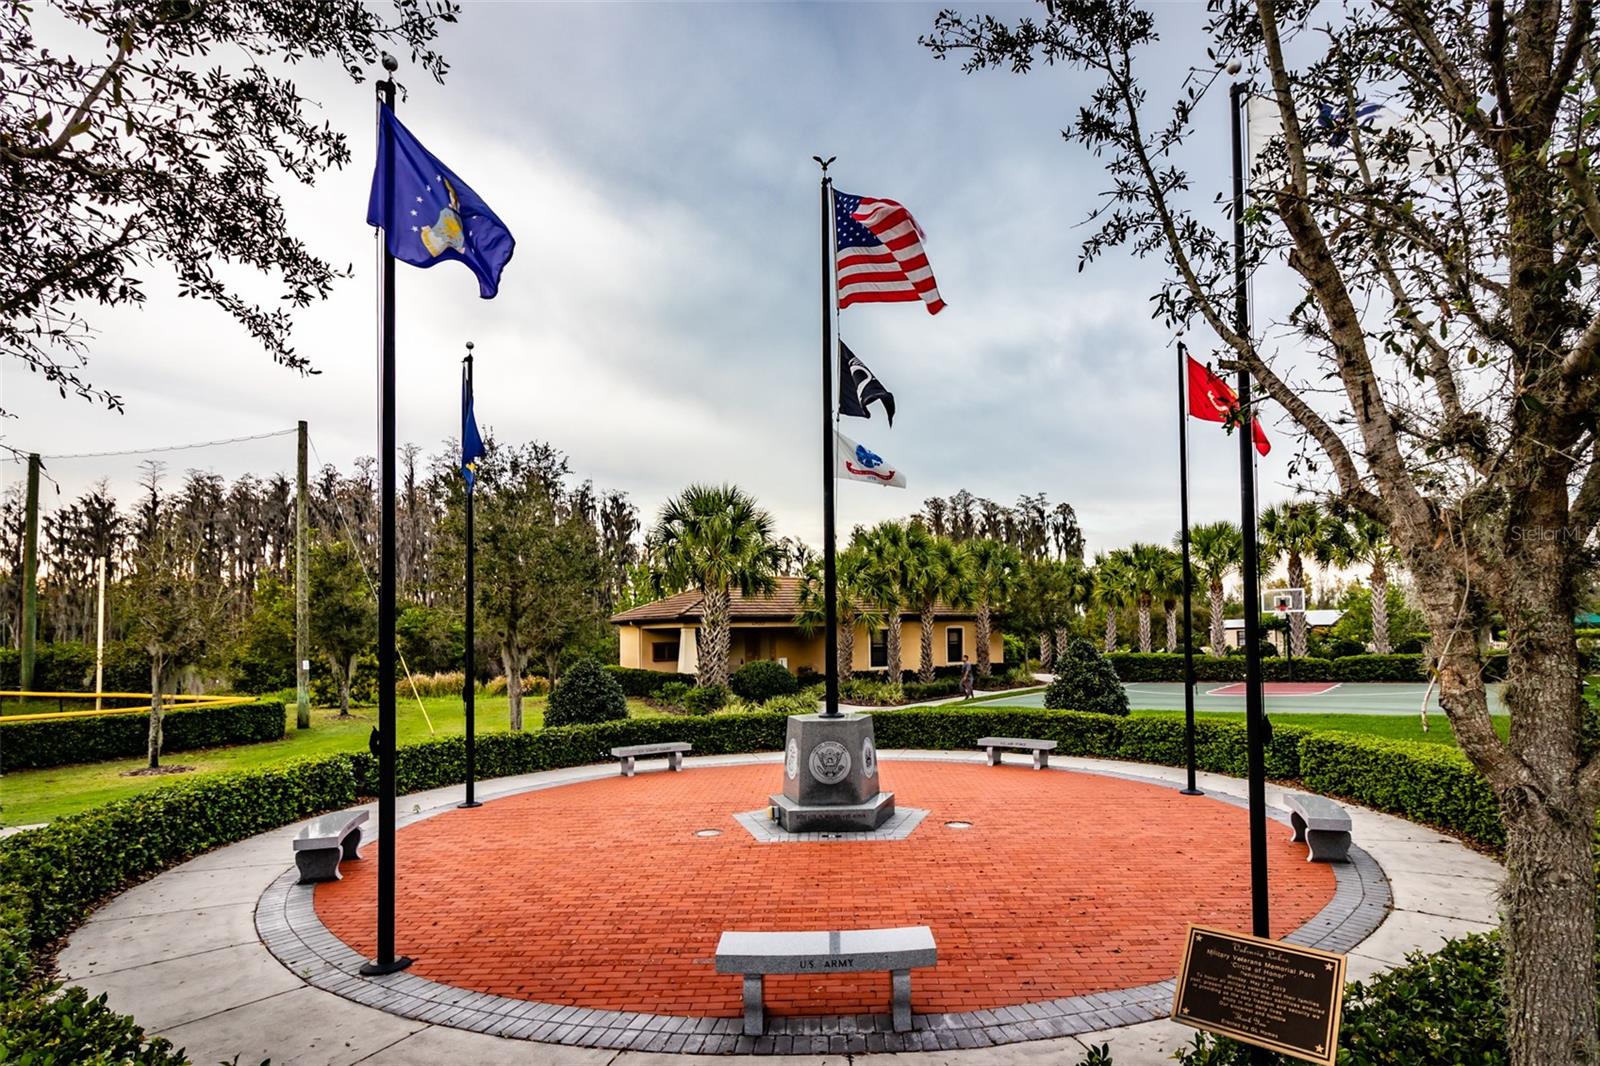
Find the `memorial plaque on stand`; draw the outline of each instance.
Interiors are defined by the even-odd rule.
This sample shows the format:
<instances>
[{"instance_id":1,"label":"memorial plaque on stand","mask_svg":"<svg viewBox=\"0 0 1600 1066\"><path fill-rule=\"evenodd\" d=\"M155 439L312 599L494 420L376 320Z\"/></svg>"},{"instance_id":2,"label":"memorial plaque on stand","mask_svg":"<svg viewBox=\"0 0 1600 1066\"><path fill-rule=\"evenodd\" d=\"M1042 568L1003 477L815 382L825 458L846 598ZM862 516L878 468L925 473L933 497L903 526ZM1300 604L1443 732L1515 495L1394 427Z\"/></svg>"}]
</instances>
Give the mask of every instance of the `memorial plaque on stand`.
<instances>
[{"instance_id":1,"label":"memorial plaque on stand","mask_svg":"<svg viewBox=\"0 0 1600 1066\"><path fill-rule=\"evenodd\" d=\"M1178 977L1172 1016L1175 1021L1325 1066L1335 1064L1345 978L1345 956L1276 940L1191 925Z\"/></svg>"}]
</instances>

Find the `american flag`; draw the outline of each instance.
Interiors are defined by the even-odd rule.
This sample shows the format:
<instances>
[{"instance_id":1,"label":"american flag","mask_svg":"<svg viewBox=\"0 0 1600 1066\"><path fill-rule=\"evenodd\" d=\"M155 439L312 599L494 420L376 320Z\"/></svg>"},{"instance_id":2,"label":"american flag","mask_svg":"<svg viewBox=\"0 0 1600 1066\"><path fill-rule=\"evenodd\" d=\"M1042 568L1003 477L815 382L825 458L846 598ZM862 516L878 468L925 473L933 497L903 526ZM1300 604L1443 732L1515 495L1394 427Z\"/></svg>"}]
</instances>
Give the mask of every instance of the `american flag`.
<instances>
[{"instance_id":1,"label":"american flag","mask_svg":"<svg viewBox=\"0 0 1600 1066\"><path fill-rule=\"evenodd\" d=\"M854 303L877 302L925 301L929 312L936 315L944 306L921 241L922 231L907 209L896 201L849 194L835 190L836 264L839 304L841 309Z\"/></svg>"}]
</instances>

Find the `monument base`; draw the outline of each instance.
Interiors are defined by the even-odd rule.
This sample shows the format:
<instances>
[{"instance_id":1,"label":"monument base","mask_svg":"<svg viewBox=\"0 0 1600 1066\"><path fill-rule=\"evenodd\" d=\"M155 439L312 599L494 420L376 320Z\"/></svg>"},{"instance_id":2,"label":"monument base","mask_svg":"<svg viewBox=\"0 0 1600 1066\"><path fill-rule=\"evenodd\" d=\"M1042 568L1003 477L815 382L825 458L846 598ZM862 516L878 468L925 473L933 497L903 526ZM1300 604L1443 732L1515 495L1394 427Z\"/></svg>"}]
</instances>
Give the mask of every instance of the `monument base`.
<instances>
[{"instance_id":1,"label":"monument base","mask_svg":"<svg viewBox=\"0 0 1600 1066\"><path fill-rule=\"evenodd\" d=\"M893 792L879 792L861 804L804 805L782 794L774 794L769 798L780 825L787 832L869 832L880 827L895 811Z\"/></svg>"}]
</instances>

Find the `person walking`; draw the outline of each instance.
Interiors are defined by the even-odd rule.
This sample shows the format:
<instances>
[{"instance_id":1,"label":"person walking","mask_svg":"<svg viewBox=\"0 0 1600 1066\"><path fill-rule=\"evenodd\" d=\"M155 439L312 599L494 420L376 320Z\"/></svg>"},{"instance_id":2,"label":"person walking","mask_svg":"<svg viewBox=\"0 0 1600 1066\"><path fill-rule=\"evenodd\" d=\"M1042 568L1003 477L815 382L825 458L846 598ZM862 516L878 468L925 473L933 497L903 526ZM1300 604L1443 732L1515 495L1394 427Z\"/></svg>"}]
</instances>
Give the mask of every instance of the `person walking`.
<instances>
[{"instance_id":1,"label":"person walking","mask_svg":"<svg viewBox=\"0 0 1600 1066\"><path fill-rule=\"evenodd\" d=\"M960 678L960 690L964 700L970 700L974 698L974 671L969 656L963 656Z\"/></svg>"}]
</instances>

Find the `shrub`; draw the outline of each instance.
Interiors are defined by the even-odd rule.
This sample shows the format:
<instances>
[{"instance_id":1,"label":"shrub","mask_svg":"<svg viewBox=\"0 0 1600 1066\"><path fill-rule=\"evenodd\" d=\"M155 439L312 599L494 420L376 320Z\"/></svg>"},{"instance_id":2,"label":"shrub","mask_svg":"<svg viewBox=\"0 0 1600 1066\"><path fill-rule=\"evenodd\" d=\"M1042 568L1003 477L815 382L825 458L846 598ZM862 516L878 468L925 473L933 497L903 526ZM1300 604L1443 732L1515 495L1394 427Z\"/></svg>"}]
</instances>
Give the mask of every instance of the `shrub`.
<instances>
[{"instance_id":1,"label":"shrub","mask_svg":"<svg viewBox=\"0 0 1600 1066\"><path fill-rule=\"evenodd\" d=\"M908 702L917 702L957 695L960 691L960 683L958 678L939 678L929 682L907 682L901 687L905 698Z\"/></svg>"},{"instance_id":2,"label":"shrub","mask_svg":"<svg viewBox=\"0 0 1600 1066\"><path fill-rule=\"evenodd\" d=\"M671 681L659 687L653 698L659 702L670 705L681 706L684 698L689 692L693 691L693 686L677 681Z\"/></svg>"},{"instance_id":3,"label":"shrub","mask_svg":"<svg viewBox=\"0 0 1600 1066\"><path fill-rule=\"evenodd\" d=\"M608 664L602 669L618 683L626 696L638 698L656 698L661 686L675 682L687 685L695 685L696 679L694 675L663 671L624 667Z\"/></svg>"},{"instance_id":4,"label":"shrub","mask_svg":"<svg viewBox=\"0 0 1600 1066\"><path fill-rule=\"evenodd\" d=\"M12 722L0 717L0 772L139 756L148 752L148 709L124 714L29 722ZM168 711L163 717L163 752L173 752L282 739L285 731L285 707L283 702L264 700L235 706L183 708Z\"/></svg>"},{"instance_id":5,"label":"shrub","mask_svg":"<svg viewBox=\"0 0 1600 1066\"><path fill-rule=\"evenodd\" d=\"M551 693L544 718L547 727L598 723L628 717L626 697L617 681L592 660L581 660L570 668L560 679Z\"/></svg>"},{"instance_id":6,"label":"shrub","mask_svg":"<svg viewBox=\"0 0 1600 1066\"><path fill-rule=\"evenodd\" d=\"M545 696L551 692L551 685L548 679L542 676L535 675L522 677L522 692L524 696ZM505 696L508 691L508 679L503 675L497 675L484 684L481 690L485 696Z\"/></svg>"},{"instance_id":7,"label":"shrub","mask_svg":"<svg viewBox=\"0 0 1600 1066\"><path fill-rule=\"evenodd\" d=\"M760 706L762 711L770 713L779 713L787 716L819 713L820 697L810 692L799 692L791 694L773 697Z\"/></svg>"},{"instance_id":8,"label":"shrub","mask_svg":"<svg viewBox=\"0 0 1600 1066\"><path fill-rule=\"evenodd\" d=\"M682 697L681 704L688 713L698 715L709 715L722 708L728 703L729 697L728 689L718 686L703 686L691 689Z\"/></svg>"},{"instance_id":9,"label":"shrub","mask_svg":"<svg viewBox=\"0 0 1600 1066\"><path fill-rule=\"evenodd\" d=\"M859 706L894 706L905 702L904 690L901 685L882 680L863 678L856 678L840 684L839 694L842 701Z\"/></svg>"},{"instance_id":10,"label":"shrub","mask_svg":"<svg viewBox=\"0 0 1600 1066\"><path fill-rule=\"evenodd\" d=\"M735 695L753 702L762 703L773 697L793 694L799 690L798 680L786 667L774 661L758 660L745 663L734 672L729 680L729 687Z\"/></svg>"},{"instance_id":11,"label":"shrub","mask_svg":"<svg viewBox=\"0 0 1600 1066\"><path fill-rule=\"evenodd\" d=\"M1046 691L1045 707L1124 716L1130 712L1127 697L1114 667L1089 641L1082 638L1073 638L1055 664L1055 677Z\"/></svg>"}]
</instances>

